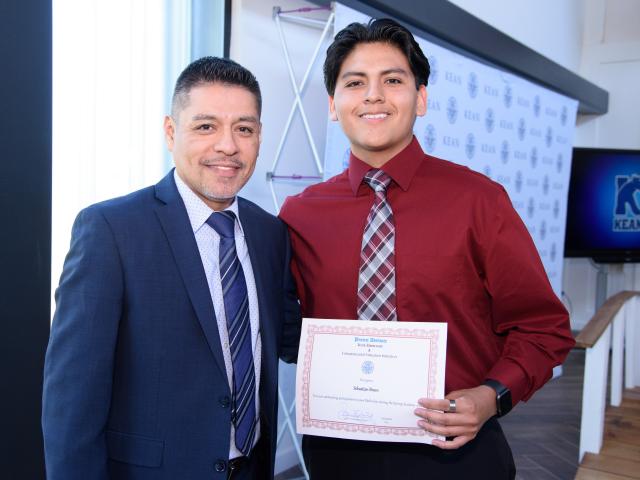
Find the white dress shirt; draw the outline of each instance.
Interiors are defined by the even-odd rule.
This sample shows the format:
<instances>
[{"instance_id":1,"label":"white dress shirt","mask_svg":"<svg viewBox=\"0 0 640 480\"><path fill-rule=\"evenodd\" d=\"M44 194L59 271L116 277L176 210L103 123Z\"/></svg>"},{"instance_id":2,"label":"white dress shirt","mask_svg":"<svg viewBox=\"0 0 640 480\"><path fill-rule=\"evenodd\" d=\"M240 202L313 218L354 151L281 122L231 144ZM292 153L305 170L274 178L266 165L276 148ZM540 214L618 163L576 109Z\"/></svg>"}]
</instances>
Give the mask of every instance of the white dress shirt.
<instances>
[{"instance_id":1,"label":"white dress shirt","mask_svg":"<svg viewBox=\"0 0 640 480\"><path fill-rule=\"evenodd\" d=\"M186 185L174 169L174 177L178 191L184 202L199 250L214 308L226 369L230 390L233 391L233 367L229 342L219 265L219 253L220 235L205 222L214 211ZM259 402L258 395L260 383L261 349L258 303L255 280L238 210L237 196L227 210L232 211L238 220L235 224L235 235L236 251L244 273L247 288L251 329L251 341L255 373L256 393L256 417L260 418ZM232 423L231 428L229 459L235 458L243 455L235 446L235 429ZM258 420L254 445L258 441L260 433L260 424Z\"/></svg>"}]
</instances>

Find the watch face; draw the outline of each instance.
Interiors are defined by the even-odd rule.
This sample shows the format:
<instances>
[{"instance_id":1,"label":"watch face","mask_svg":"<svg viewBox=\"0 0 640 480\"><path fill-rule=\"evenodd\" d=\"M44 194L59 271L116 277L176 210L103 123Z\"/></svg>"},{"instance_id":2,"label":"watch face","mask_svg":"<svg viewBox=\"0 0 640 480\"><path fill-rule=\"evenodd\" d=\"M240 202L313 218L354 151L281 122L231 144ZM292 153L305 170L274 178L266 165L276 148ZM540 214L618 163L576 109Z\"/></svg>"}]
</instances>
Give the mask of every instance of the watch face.
<instances>
[{"instance_id":1,"label":"watch face","mask_svg":"<svg viewBox=\"0 0 640 480\"><path fill-rule=\"evenodd\" d=\"M497 416L499 417L504 415L510 411L512 407L511 393L509 389L498 381L491 379L487 379L484 384L492 388L496 391L496 402Z\"/></svg>"},{"instance_id":2,"label":"watch face","mask_svg":"<svg viewBox=\"0 0 640 480\"><path fill-rule=\"evenodd\" d=\"M498 395L497 399L498 405L498 415L503 416L511 410L512 406L511 392L506 388Z\"/></svg>"}]
</instances>

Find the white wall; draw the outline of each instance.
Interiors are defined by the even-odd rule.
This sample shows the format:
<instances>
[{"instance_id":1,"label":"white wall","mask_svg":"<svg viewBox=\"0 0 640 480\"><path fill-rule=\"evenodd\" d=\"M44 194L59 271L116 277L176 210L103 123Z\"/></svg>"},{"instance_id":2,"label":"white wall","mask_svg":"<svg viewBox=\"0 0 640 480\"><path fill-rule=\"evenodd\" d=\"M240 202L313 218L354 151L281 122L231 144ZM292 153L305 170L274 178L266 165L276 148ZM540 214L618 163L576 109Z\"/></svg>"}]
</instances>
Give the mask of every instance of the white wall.
<instances>
[{"instance_id":1,"label":"white wall","mask_svg":"<svg viewBox=\"0 0 640 480\"><path fill-rule=\"evenodd\" d=\"M637 119L637 113L640 109L640 95L637 88L640 82L640 3L635 0L568 0L564 1L544 0L533 2L526 0L486 0L482 2L471 0L450 0L454 3L517 40L608 91L610 95L609 113L601 116L579 115L575 141L575 146L594 147L640 148L640 123ZM566 259L565 263L563 287L566 296L564 300L571 313L572 328L580 330L595 312L596 283L598 268L604 268L609 276L607 297L622 289L640 288L640 270L633 265L596 267L589 259Z\"/></svg>"},{"instance_id":2,"label":"white wall","mask_svg":"<svg viewBox=\"0 0 640 480\"><path fill-rule=\"evenodd\" d=\"M561 65L575 72L579 71L582 49L582 40L584 9L584 0L485 0L481 1L473 0L450 0L451 2L523 44Z\"/></svg>"},{"instance_id":3,"label":"white wall","mask_svg":"<svg viewBox=\"0 0 640 480\"><path fill-rule=\"evenodd\" d=\"M637 89L640 84L640 8L640 2L633 0L588 0L586 4L585 29L580 74L610 92L609 112L602 116L583 116L580 120L580 127L577 132L576 143L581 146L628 148L640 148L640 124L637 113L640 108L640 94ZM625 26L632 22L635 28L630 30Z\"/></svg>"}]
</instances>

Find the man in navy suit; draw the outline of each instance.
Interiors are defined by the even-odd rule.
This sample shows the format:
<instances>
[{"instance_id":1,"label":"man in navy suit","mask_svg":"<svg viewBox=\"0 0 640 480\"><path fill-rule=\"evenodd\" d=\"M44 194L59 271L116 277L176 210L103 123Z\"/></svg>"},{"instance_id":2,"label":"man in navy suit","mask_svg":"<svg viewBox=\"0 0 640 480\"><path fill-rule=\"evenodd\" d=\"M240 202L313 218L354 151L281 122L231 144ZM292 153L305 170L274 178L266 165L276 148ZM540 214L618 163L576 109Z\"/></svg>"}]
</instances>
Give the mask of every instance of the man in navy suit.
<instances>
[{"instance_id":1,"label":"man in navy suit","mask_svg":"<svg viewBox=\"0 0 640 480\"><path fill-rule=\"evenodd\" d=\"M236 194L253 173L259 149L261 98L258 83L249 71L230 60L206 57L189 65L176 82L171 115L165 118L164 131L176 168L155 186L91 206L78 214L56 297L57 304L44 371L43 426L48 480L272 478L276 443L278 356L287 361L296 360L300 315L289 266L290 254L287 230L279 220Z\"/></svg>"}]
</instances>

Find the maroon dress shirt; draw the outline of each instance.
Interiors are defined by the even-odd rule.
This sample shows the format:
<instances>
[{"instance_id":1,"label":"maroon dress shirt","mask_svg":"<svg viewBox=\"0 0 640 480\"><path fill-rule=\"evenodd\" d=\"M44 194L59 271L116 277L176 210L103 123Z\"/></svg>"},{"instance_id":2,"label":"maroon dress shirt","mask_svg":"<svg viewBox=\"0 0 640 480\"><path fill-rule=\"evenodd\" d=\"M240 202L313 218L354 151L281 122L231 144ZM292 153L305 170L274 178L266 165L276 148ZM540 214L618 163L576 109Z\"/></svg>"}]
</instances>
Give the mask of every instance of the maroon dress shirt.
<instances>
[{"instance_id":1,"label":"maroon dress shirt","mask_svg":"<svg viewBox=\"0 0 640 480\"><path fill-rule=\"evenodd\" d=\"M532 240L502 186L465 167L426 155L415 138L411 144L381 167L393 180L386 193L395 218L396 297L398 321L447 322L448 337L445 391L477 387L487 378L498 380L511 390L513 404L527 399L550 378L554 366L561 364L574 343L570 330L567 311L552 290ZM349 169L325 182L309 187L299 194L288 198L279 215L289 226L293 250L292 266L304 316L318 318L355 319L361 241L366 218L374 199L373 190L361 181L371 167L351 154Z\"/></svg>"}]
</instances>

